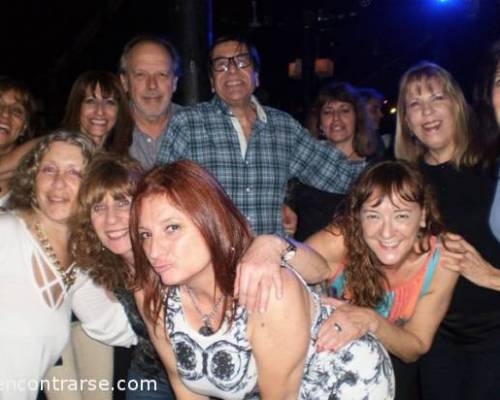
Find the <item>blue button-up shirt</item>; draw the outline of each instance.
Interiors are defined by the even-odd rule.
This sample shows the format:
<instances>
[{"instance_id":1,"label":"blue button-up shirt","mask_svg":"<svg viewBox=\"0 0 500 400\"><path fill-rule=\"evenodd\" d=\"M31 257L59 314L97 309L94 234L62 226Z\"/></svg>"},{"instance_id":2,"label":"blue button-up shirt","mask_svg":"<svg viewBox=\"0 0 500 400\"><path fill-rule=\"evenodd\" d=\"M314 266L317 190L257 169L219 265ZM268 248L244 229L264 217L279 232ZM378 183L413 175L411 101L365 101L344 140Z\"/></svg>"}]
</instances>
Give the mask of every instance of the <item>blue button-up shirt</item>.
<instances>
[{"instance_id":1,"label":"blue button-up shirt","mask_svg":"<svg viewBox=\"0 0 500 400\"><path fill-rule=\"evenodd\" d=\"M283 233L281 209L283 203L288 179L295 177L302 182L323 190L345 194L352 182L364 167L366 163L349 161L345 155L330 145L316 140L295 120L287 113L268 107L262 107L264 114L260 111L253 127L244 157L241 150L237 132L233 123L234 117L228 105L216 95L211 101L184 108L177 113L170 122L167 133L162 139L156 161L157 165L183 159L190 159L205 167L214 174L241 212L245 215L256 234L269 233Z\"/></svg>"}]
</instances>

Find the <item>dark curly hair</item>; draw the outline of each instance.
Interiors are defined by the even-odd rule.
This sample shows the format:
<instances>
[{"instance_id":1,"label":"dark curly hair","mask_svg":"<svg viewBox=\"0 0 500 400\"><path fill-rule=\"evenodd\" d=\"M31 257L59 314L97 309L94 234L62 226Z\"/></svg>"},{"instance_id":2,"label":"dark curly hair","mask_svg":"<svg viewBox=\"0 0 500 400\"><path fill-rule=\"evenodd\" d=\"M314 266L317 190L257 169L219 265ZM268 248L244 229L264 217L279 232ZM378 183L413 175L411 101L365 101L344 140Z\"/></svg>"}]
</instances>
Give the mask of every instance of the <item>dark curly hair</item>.
<instances>
[{"instance_id":1,"label":"dark curly hair","mask_svg":"<svg viewBox=\"0 0 500 400\"><path fill-rule=\"evenodd\" d=\"M386 278L383 272L379 267L380 263L376 256L366 243L363 237L360 215L362 206L376 193L380 202L386 196L392 199L399 197L405 201L417 203L425 213L425 226L420 228L418 236L418 251L422 253L429 251L431 237L442 235L444 228L431 187L425 181L423 176L416 166L401 160L399 161L385 161L374 165L362 173L347 196L344 211L334 218L331 233L335 234L342 233L347 251L347 264L345 268L346 286L349 290L353 304L373 308L379 305L384 298Z\"/></svg>"},{"instance_id":2,"label":"dark curly hair","mask_svg":"<svg viewBox=\"0 0 500 400\"><path fill-rule=\"evenodd\" d=\"M94 281L110 290L122 287L131 287L133 278L131 270L120 256L113 253L103 246L94 229L91 220L91 210L94 205L102 201L106 194L110 193L114 199L132 198L139 180L143 172L142 168L139 163L127 156L123 156L110 153L99 153L93 159L86 169L78 196L77 211L70 223L71 232L70 243L70 248L76 263L83 270L87 270Z\"/></svg>"}]
</instances>

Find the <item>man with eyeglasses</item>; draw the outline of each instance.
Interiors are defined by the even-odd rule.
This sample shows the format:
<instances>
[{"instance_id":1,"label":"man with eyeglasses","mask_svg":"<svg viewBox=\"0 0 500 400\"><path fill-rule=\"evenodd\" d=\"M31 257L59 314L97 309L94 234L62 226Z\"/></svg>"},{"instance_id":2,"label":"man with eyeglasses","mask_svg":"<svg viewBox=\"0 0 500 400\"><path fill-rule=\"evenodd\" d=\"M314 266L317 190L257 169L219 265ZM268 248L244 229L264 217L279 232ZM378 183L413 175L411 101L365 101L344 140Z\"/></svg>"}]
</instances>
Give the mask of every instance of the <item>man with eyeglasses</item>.
<instances>
[{"instance_id":1,"label":"man with eyeglasses","mask_svg":"<svg viewBox=\"0 0 500 400\"><path fill-rule=\"evenodd\" d=\"M366 165L362 162L350 162L341 152L316 140L291 116L281 111L260 105L253 93L259 83L259 58L256 50L244 37L230 36L217 39L209 52L210 81L215 95L211 101L184 108L173 117L166 134L162 139L155 164L167 163L180 159L190 159L209 169L217 178L238 207L245 214L255 234L274 233L283 234L282 217L281 211L288 179L295 177L305 183L323 190L345 193L351 182Z\"/></svg>"},{"instance_id":2,"label":"man with eyeglasses","mask_svg":"<svg viewBox=\"0 0 500 400\"><path fill-rule=\"evenodd\" d=\"M165 39L152 35L141 35L133 38L125 46L121 56L119 70L122 86L129 96L131 108L131 112L135 122L133 134L133 141L129 153L140 162L145 169L150 169L154 164L161 137L165 134L172 115L181 107L171 101L177 86L177 81L180 74L180 57L174 46Z\"/></svg>"}]
</instances>

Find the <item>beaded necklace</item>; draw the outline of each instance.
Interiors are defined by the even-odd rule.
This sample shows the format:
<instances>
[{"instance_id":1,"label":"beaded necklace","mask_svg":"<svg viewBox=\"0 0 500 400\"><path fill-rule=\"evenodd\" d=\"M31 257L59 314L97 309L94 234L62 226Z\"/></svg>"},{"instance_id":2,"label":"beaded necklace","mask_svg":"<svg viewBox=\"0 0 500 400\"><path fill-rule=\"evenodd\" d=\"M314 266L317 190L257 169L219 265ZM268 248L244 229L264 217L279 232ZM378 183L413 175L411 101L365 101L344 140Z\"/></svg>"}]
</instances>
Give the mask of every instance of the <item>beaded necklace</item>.
<instances>
[{"instance_id":1,"label":"beaded necklace","mask_svg":"<svg viewBox=\"0 0 500 400\"><path fill-rule=\"evenodd\" d=\"M44 252L51 262L55 267L57 271L60 275L64 285L65 285L67 290L74 284L76 277L76 269L73 263L69 268L65 269L60 263L55 252L52 247L48 238L39 220L34 225L34 229L38 240Z\"/></svg>"}]
</instances>

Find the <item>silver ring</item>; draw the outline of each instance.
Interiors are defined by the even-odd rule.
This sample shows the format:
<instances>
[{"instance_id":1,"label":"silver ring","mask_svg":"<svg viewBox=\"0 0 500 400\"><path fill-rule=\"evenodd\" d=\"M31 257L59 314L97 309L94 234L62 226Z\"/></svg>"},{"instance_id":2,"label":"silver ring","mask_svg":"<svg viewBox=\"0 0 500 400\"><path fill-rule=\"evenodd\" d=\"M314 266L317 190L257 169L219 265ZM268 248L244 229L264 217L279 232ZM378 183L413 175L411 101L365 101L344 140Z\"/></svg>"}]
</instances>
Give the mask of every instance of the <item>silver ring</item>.
<instances>
[{"instance_id":1,"label":"silver ring","mask_svg":"<svg viewBox=\"0 0 500 400\"><path fill-rule=\"evenodd\" d=\"M337 332L341 333L339 332L342 332L342 327L339 323L335 322L334 324L334 328Z\"/></svg>"}]
</instances>

